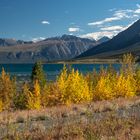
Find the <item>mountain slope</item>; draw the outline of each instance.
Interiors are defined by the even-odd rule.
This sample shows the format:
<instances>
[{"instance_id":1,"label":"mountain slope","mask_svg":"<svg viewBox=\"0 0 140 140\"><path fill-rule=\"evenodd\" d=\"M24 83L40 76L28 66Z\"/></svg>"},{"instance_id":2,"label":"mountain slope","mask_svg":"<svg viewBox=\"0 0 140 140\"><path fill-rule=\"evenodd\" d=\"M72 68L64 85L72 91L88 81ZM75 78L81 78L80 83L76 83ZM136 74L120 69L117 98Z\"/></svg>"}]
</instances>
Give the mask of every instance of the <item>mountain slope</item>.
<instances>
[{"instance_id":1,"label":"mountain slope","mask_svg":"<svg viewBox=\"0 0 140 140\"><path fill-rule=\"evenodd\" d=\"M107 58L112 57L116 55L119 55L123 53L131 52L137 55L139 54L140 50L140 45L139 47L140 39L140 20L134 23L134 24L124 31L120 33L112 39L108 41L96 46L97 47L92 48L81 54L78 58L86 57L101 58ZM137 47L137 52L136 50Z\"/></svg>"},{"instance_id":2,"label":"mountain slope","mask_svg":"<svg viewBox=\"0 0 140 140\"><path fill-rule=\"evenodd\" d=\"M85 51L99 44L99 42L97 42L94 40L86 39L73 36L69 35L62 35L64 36L60 37L49 38L39 42L26 44L25 43L17 45L16 43L14 46L7 46L3 45L3 47L0 47L0 63L22 63L22 62L26 63L30 62L30 63L34 62L38 60L48 61L67 60L75 57L79 55Z\"/></svg>"}]
</instances>

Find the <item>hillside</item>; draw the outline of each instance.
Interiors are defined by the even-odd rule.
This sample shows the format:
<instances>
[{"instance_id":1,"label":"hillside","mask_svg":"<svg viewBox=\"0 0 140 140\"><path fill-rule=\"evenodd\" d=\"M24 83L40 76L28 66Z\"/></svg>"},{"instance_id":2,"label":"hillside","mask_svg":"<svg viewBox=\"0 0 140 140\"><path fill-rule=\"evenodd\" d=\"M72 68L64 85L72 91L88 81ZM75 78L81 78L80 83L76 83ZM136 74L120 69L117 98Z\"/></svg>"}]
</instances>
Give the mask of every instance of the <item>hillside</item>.
<instances>
[{"instance_id":1,"label":"hillside","mask_svg":"<svg viewBox=\"0 0 140 140\"><path fill-rule=\"evenodd\" d=\"M79 55L89 49L101 43L98 41L87 39L69 35L63 35L62 37L58 37L48 38L44 40L35 43L33 42L28 42L11 40L6 39L2 41L5 43L0 43L1 47L0 48L0 63L31 63L37 61L37 60L50 61L67 60L75 57Z\"/></svg>"},{"instance_id":2,"label":"hillside","mask_svg":"<svg viewBox=\"0 0 140 140\"><path fill-rule=\"evenodd\" d=\"M135 55L140 55L140 20L134 23L134 24L124 31L120 33L116 36L110 40L101 44L96 46L97 47L92 48L81 54L78 58L88 57L93 58L108 58L113 57L111 58L117 57L124 53L132 52Z\"/></svg>"}]
</instances>

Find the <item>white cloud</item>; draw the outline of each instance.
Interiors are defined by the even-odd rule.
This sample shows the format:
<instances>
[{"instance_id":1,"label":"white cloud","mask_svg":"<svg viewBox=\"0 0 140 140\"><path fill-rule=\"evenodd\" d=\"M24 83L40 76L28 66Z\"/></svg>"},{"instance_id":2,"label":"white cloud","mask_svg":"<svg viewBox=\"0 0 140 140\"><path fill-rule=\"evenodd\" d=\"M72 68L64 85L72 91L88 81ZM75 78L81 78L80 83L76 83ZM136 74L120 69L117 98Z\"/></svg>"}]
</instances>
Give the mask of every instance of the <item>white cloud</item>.
<instances>
[{"instance_id":1,"label":"white cloud","mask_svg":"<svg viewBox=\"0 0 140 140\"><path fill-rule=\"evenodd\" d=\"M117 26L113 26L101 28L102 31L112 31L117 30L121 31L125 28L123 26L115 25Z\"/></svg>"},{"instance_id":2,"label":"white cloud","mask_svg":"<svg viewBox=\"0 0 140 140\"><path fill-rule=\"evenodd\" d=\"M122 31L126 30L128 28L138 20L138 19L134 21L126 26L121 26L119 25L106 27L102 28L104 27L100 28L100 31L91 33L89 33L79 36L83 38L88 38L98 40L103 37L106 36L110 38L114 37L115 36Z\"/></svg>"},{"instance_id":3,"label":"white cloud","mask_svg":"<svg viewBox=\"0 0 140 140\"><path fill-rule=\"evenodd\" d=\"M37 38L32 38L32 40L33 42L37 42L45 39L45 37L35 37Z\"/></svg>"},{"instance_id":4,"label":"white cloud","mask_svg":"<svg viewBox=\"0 0 140 140\"><path fill-rule=\"evenodd\" d=\"M139 14L140 14L140 9L138 9L134 11L134 13Z\"/></svg>"},{"instance_id":5,"label":"white cloud","mask_svg":"<svg viewBox=\"0 0 140 140\"><path fill-rule=\"evenodd\" d=\"M139 17L139 15L135 14L134 13L133 17Z\"/></svg>"},{"instance_id":6,"label":"white cloud","mask_svg":"<svg viewBox=\"0 0 140 140\"><path fill-rule=\"evenodd\" d=\"M140 11L140 5L138 4L137 3L137 8L133 10L131 9L118 10L112 9L108 10L112 12L113 10L113 13L112 17L109 17L102 20L88 23L89 26L96 26L103 25L103 24L115 21L118 21L124 19L133 19L139 17Z\"/></svg>"},{"instance_id":7,"label":"white cloud","mask_svg":"<svg viewBox=\"0 0 140 140\"><path fill-rule=\"evenodd\" d=\"M50 22L46 20L45 20L40 23L44 24L50 24Z\"/></svg>"},{"instance_id":8,"label":"white cloud","mask_svg":"<svg viewBox=\"0 0 140 140\"><path fill-rule=\"evenodd\" d=\"M78 27L71 27L67 30L70 32L79 32L80 30L80 28Z\"/></svg>"},{"instance_id":9,"label":"white cloud","mask_svg":"<svg viewBox=\"0 0 140 140\"><path fill-rule=\"evenodd\" d=\"M120 20L125 17L126 17L126 15L118 13L114 13L116 14L114 16L109 18L105 18L105 19L100 21L88 23L89 26L99 25L103 25L102 24L114 21Z\"/></svg>"},{"instance_id":10,"label":"white cloud","mask_svg":"<svg viewBox=\"0 0 140 140\"><path fill-rule=\"evenodd\" d=\"M104 21L96 21L98 22L94 22L88 23L89 26L100 25L104 23Z\"/></svg>"}]
</instances>

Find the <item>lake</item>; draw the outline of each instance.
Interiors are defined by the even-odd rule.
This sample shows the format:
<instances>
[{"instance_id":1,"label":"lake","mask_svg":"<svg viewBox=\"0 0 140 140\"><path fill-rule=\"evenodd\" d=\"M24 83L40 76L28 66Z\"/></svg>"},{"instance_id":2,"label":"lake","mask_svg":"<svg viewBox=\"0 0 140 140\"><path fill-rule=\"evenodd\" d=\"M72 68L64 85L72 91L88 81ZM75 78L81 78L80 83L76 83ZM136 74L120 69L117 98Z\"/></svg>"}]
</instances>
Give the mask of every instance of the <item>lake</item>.
<instances>
[{"instance_id":1,"label":"lake","mask_svg":"<svg viewBox=\"0 0 140 140\"><path fill-rule=\"evenodd\" d=\"M0 64L0 70L1 72L3 66L5 70L5 71L9 73L13 76L14 75L18 76L17 77L17 79L21 80L25 80L29 79L31 74L32 68L34 64ZM43 68L47 76L47 79L50 80L55 80L56 78L59 74L63 67L63 64L43 64ZM70 66L76 70L79 70L81 73L86 74L88 72L92 72L94 68L95 69L96 69L98 72L100 68L102 65L105 69L106 68L110 65L108 64L73 64ZM119 64L112 64L112 65L116 70L120 70L119 69L121 65Z\"/></svg>"}]
</instances>

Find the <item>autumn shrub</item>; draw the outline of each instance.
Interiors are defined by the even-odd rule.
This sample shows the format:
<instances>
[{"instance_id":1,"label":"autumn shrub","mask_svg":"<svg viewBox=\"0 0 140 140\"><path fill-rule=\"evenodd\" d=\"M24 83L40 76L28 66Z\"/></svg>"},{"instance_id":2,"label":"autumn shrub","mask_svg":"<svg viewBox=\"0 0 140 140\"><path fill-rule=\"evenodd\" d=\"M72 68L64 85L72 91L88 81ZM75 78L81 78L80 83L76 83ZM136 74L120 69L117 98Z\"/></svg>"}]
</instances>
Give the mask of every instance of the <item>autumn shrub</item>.
<instances>
[{"instance_id":1,"label":"autumn shrub","mask_svg":"<svg viewBox=\"0 0 140 140\"><path fill-rule=\"evenodd\" d=\"M26 107L29 109L40 109L41 107L41 100L40 87L39 83L36 79L34 82L33 89L31 92L28 88L27 91L26 95L27 101Z\"/></svg>"},{"instance_id":2,"label":"autumn shrub","mask_svg":"<svg viewBox=\"0 0 140 140\"><path fill-rule=\"evenodd\" d=\"M14 78L10 78L10 75L9 74L5 72L4 68L3 68L1 73L0 80L0 98L1 110L3 109L7 109L13 106L13 98L16 92L16 85L15 80Z\"/></svg>"},{"instance_id":3,"label":"autumn shrub","mask_svg":"<svg viewBox=\"0 0 140 140\"><path fill-rule=\"evenodd\" d=\"M121 97L131 97L135 96L139 86L138 86L140 82L140 72L138 71L136 72L134 68L134 64L135 64L134 60L135 60L131 54L127 54L123 56L122 62L122 66L120 69L120 71L117 71L110 65L107 69L102 66L101 67L99 72L98 73L94 71L91 75L88 74L87 78L88 84L90 88L93 95L93 100L104 100L116 98Z\"/></svg>"},{"instance_id":4,"label":"autumn shrub","mask_svg":"<svg viewBox=\"0 0 140 140\"><path fill-rule=\"evenodd\" d=\"M116 93L116 97L121 97L119 96L126 97L131 97L135 96L138 89L138 83L137 78L139 78L136 71L135 66L135 64L136 58L130 53L126 54L124 54L121 62L122 64L122 66L120 70L120 74L117 77L116 82L116 86L114 88Z\"/></svg>"},{"instance_id":5,"label":"autumn shrub","mask_svg":"<svg viewBox=\"0 0 140 140\"><path fill-rule=\"evenodd\" d=\"M41 103L43 107L50 106L52 106L62 104L60 99L61 95L61 92L59 88L58 87L57 83L55 81L54 83L50 83L46 86L44 88L42 91L41 98Z\"/></svg>"},{"instance_id":6,"label":"autumn shrub","mask_svg":"<svg viewBox=\"0 0 140 140\"><path fill-rule=\"evenodd\" d=\"M1 99L0 100L0 113L3 109L3 103Z\"/></svg>"},{"instance_id":7,"label":"autumn shrub","mask_svg":"<svg viewBox=\"0 0 140 140\"><path fill-rule=\"evenodd\" d=\"M140 92L140 67L137 67L135 76L137 87L137 93L139 96Z\"/></svg>"},{"instance_id":8,"label":"autumn shrub","mask_svg":"<svg viewBox=\"0 0 140 140\"><path fill-rule=\"evenodd\" d=\"M59 90L59 96L60 96L59 98L61 103L63 104L78 103L88 101L90 101L92 98L91 93L90 95L88 84L84 76L77 71L74 71L74 69L69 73L68 73L66 68L64 65L64 68L61 73L57 80L57 84L59 89L58 92Z\"/></svg>"},{"instance_id":9,"label":"autumn shrub","mask_svg":"<svg viewBox=\"0 0 140 140\"><path fill-rule=\"evenodd\" d=\"M132 74L136 73L135 72L135 66L134 66L136 61L136 57L135 57L130 53L126 53L128 54L124 54L121 61L122 66L121 69L123 73L127 75L131 73Z\"/></svg>"},{"instance_id":10,"label":"autumn shrub","mask_svg":"<svg viewBox=\"0 0 140 140\"><path fill-rule=\"evenodd\" d=\"M112 78L108 73L107 75L101 76L98 82L97 83L97 84L93 91L93 100L98 100L109 99L113 99L114 97L114 92L113 90L115 78L114 80L115 77L112 76Z\"/></svg>"},{"instance_id":11,"label":"autumn shrub","mask_svg":"<svg viewBox=\"0 0 140 140\"><path fill-rule=\"evenodd\" d=\"M14 98L14 104L16 109L26 109L27 107L27 97L29 93L30 95L30 87L28 83L24 83L20 92L17 92Z\"/></svg>"},{"instance_id":12,"label":"autumn shrub","mask_svg":"<svg viewBox=\"0 0 140 140\"><path fill-rule=\"evenodd\" d=\"M122 74L120 74L116 79L116 83L114 87L115 97L132 97L136 95L137 87L135 77L134 79L133 75L128 75L126 76Z\"/></svg>"}]
</instances>

